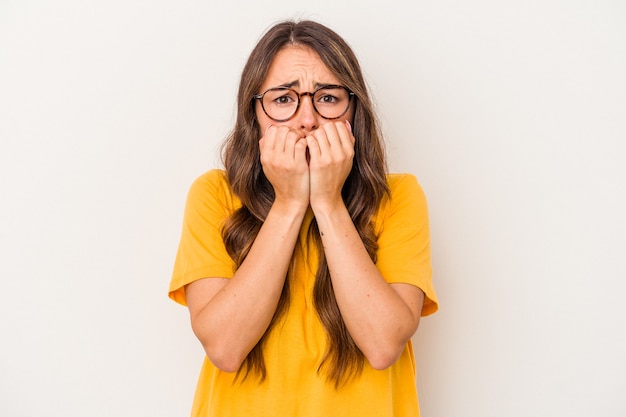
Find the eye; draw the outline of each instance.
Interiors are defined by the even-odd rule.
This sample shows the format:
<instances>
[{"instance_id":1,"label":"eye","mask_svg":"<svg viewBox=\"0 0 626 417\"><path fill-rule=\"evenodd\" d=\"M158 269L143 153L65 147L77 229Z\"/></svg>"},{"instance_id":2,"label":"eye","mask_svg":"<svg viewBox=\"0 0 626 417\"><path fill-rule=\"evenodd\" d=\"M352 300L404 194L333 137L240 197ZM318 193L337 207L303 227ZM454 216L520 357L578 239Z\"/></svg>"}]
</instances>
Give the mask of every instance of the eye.
<instances>
[{"instance_id":1,"label":"eye","mask_svg":"<svg viewBox=\"0 0 626 417\"><path fill-rule=\"evenodd\" d=\"M331 104L335 103L339 100L336 96L329 94L324 94L318 98L318 102L326 104Z\"/></svg>"},{"instance_id":2,"label":"eye","mask_svg":"<svg viewBox=\"0 0 626 417\"><path fill-rule=\"evenodd\" d=\"M287 104L292 102L295 101L290 95L286 94L281 96L274 98L276 99L272 100L278 104Z\"/></svg>"},{"instance_id":3,"label":"eye","mask_svg":"<svg viewBox=\"0 0 626 417\"><path fill-rule=\"evenodd\" d=\"M316 103L321 105L332 106L340 104L342 105L348 98L348 94L346 90L342 88L338 88L323 88L319 90L315 93L315 99Z\"/></svg>"},{"instance_id":4,"label":"eye","mask_svg":"<svg viewBox=\"0 0 626 417\"><path fill-rule=\"evenodd\" d=\"M269 104L270 102L272 105L281 106L291 105L297 103L298 99L297 94L291 90L279 89L268 91L265 95L265 102Z\"/></svg>"}]
</instances>

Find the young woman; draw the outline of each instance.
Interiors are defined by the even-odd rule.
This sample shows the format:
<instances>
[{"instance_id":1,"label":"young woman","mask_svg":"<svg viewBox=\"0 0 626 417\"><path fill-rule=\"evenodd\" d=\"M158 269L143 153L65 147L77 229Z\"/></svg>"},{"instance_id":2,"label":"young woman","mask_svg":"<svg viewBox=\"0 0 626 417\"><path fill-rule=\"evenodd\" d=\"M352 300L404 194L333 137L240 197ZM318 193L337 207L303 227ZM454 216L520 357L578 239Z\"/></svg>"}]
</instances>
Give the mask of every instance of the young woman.
<instances>
[{"instance_id":1,"label":"young woman","mask_svg":"<svg viewBox=\"0 0 626 417\"><path fill-rule=\"evenodd\" d=\"M186 205L183 230L170 287L170 298L189 307L193 330L206 352L193 406L192 416L276 417L299 416L405 417L419 415L411 340L421 318L438 310L431 279L428 215L424 194L412 174L387 174L381 134L358 61L348 44L331 29L312 21L284 21L271 28L253 49L240 79L236 125L223 146L224 170L211 170L197 179L191 187Z\"/></svg>"}]
</instances>

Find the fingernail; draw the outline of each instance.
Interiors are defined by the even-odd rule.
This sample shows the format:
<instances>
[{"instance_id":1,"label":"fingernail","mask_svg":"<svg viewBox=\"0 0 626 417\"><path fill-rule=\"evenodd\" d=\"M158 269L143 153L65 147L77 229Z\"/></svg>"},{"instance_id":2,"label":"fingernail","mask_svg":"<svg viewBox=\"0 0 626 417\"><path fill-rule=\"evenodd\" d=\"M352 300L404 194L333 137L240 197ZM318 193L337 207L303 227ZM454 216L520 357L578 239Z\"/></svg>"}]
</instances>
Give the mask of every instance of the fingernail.
<instances>
[{"instance_id":1,"label":"fingernail","mask_svg":"<svg viewBox=\"0 0 626 417\"><path fill-rule=\"evenodd\" d=\"M352 130L350 122L346 120L346 122L345 122L350 132L352 132Z\"/></svg>"},{"instance_id":2,"label":"fingernail","mask_svg":"<svg viewBox=\"0 0 626 417\"><path fill-rule=\"evenodd\" d=\"M271 126L272 128L272 124L268 125L265 131L264 136L267 134L267 130L268 131Z\"/></svg>"}]
</instances>

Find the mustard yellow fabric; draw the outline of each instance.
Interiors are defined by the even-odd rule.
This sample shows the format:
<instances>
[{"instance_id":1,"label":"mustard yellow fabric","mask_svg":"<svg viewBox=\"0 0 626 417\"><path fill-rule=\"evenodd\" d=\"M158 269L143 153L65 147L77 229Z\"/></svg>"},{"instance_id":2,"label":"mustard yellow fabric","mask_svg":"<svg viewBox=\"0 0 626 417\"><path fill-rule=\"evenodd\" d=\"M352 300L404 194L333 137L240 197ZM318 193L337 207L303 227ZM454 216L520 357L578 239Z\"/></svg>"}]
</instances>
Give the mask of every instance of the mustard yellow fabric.
<instances>
[{"instance_id":1,"label":"mustard yellow fabric","mask_svg":"<svg viewBox=\"0 0 626 417\"><path fill-rule=\"evenodd\" d=\"M317 316L311 300L318 255L309 243L306 232L313 217L310 209L304 220L295 253L295 264L289 275L292 294L287 315L271 332L264 352L268 376L263 383L253 377L235 381L235 374L221 371L205 358L199 378L192 409L192 417L412 417L419 416L413 348L410 340L398 361L386 370L375 370L366 363L363 373L356 379L338 389L317 371L327 347L326 333ZM388 283L407 283L420 287L426 296L421 315L433 314L439 307L432 283L427 206L425 197L415 177L409 174L388 174L391 196L382 202L375 220L379 246L377 266ZM185 305L185 285L200 278L215 277L231 278L234 273L234 265L227 253L221 238L221 223L242 203L230 192L224 171L212 170L199 177L191 187L186 205L181 239L168 294L177 303Z\"/></svg>"}]
</instances>

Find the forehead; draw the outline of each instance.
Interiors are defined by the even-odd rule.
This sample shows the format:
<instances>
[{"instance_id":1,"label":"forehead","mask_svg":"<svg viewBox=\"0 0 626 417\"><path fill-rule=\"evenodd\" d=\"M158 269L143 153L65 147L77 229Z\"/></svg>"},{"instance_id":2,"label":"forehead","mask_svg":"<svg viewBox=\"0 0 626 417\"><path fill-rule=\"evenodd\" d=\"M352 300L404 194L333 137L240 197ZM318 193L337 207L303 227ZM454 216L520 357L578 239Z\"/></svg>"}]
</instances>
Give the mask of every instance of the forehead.
<instances>
[{"instance_id":1,"label":"forehead","mask_svg":"<svg viewBox=\"0 0 626 417\"><path fill-rule=\"evenodd\" d=\"M275 56L269 69L266 77L262 85L262 89L291 84L302 89L312 89L315 85L324 84L339 84L339 81L322 61L317 53L311 49L306 47L295 45L289 45L280 50Z\"/></svg>"}]
</instances>

